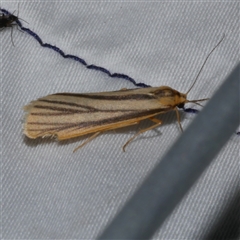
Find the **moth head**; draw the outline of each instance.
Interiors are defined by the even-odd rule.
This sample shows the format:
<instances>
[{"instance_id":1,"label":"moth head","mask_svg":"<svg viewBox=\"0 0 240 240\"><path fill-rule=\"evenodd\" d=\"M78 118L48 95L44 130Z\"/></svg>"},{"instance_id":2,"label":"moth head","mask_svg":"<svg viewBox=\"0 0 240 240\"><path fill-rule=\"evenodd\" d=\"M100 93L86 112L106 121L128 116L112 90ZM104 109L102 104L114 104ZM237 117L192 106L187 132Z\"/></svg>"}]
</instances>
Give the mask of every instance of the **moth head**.
<instances>
[{"instance_id":1,"label":"moth head","mask_svg":"<svg viewBox=\"0 0 240 240\"><path fill-rule=\"evenodd\" d=\"M9 15L8 19L12 22L19 20L18 19L18 17L12 14L10 15Z\"/></svg>"},{"instance_id":2,"label":"moth head","mask_svg":"<svg viewBox=\"0 0 240 240\"><path fill-rule=\"evenodd\" d=\"M185 104L184 102L179 104L176 106L180 109L183 109Z\"/></svg>"}]
</instances>

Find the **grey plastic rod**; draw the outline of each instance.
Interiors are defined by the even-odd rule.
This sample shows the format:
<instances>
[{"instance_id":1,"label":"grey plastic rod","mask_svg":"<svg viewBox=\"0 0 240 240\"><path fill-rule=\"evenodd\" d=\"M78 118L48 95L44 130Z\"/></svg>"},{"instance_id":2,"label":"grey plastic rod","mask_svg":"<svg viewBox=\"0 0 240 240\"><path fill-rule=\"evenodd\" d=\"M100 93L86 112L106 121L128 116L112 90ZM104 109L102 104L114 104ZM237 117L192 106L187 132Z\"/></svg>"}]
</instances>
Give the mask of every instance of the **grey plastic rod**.
<instances>
[{"instance_id":1,"label":"grey plastic rod","mask_svg":"<svg viewBox=\"0 0 240 240\"><path fill-rule=\"evenodd\" d=\"M125 205L98 239L149 239L166 219L203 172L234 132L239 124L240 96L240 64L238 64L231 74L222 85L207 104L206 106L198 115L187 129L153 170L133 196Z\"/></svg>"}]
</instances>

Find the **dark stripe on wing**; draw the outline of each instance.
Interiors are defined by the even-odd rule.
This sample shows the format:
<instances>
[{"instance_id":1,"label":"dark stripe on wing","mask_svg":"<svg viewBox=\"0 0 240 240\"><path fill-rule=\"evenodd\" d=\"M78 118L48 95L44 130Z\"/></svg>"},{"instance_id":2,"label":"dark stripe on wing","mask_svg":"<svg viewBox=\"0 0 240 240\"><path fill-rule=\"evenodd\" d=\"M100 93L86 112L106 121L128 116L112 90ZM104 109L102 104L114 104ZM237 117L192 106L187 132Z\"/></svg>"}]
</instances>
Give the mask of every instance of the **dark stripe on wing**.
<instances>
[{"instance_id":1,"label":"dark stripe on wing","mask_svg":"<svg viewBox=\"0 0 240 240\"><path fill-rule=\"evenodd\" d=\"M119 95L107 95L107 93L104 94L104 95L82 94L63 93L62 93L58 93L60 94L54 94L57 95L73 97L76 97L92 99L101 100L146 100L155 99L157 98L153 95L149 94L135 94Z\"/></svg>"},{"instance_id":2,"label":"dark stripe on wing","mask_svg":"<svg viewBox=\"0 0 240 240\"><path fill-rule=\"evenodd\" d=\"M154 110L141 112L137 112L133 113L125 114L122 116L104 119L100 121L92 121L77 123L79 122L71 123L51 123L47 122L43 123L35 122L28 122L28 125L34 125L53 126L54 124L54 127L49 127L42 129L38 130L40 129L28 128L29 133L31 130L32 132L37 131L41 131L43 134L48 132L51 131L57 132L62 131L69 129L72 131L78 129L89 127L101 126L106 125L113 123L116 123L126 121L130 119L138 118L144 116L167 111L168 109L158 109ZM75 128L73 129L70 128Z\"/></svg>"},{"instance_id":3,"label":"dark stripe on wing","mask_svg":"<svg viewBox=\"0 0 240 240\"><path fill-rule=\"evenodd\" d=\"M127 112L136 112L136 110L134 109L126 109L128 110L121 109L109 110L105 110L94 108L90 110L87 110L73 109L61 107L55 107L49 106L35 105L34 108L48 110L50 110L50 112L49 111L43 112L37 112L30 113L30 115L39 116L60 116L85 113L96 113L101 112L108 113ZM53 111L55 112L51 112L51 111Z\"/></svg>"},{"instance_id":4,"label":"dark stripe on wing","mask_svg":"<svg viewBox=\"0 0 240 240\"><path fill-rule=\"evenodd\" d=\"M43 102L51 103L56 104L70 106L75 107L79 107L85 109L91 110L95 110L95 108L93 107L88 106L75 103L63 101L50 100L44 99L38 99L38 101Z\"/></svg>"}]
</instances>

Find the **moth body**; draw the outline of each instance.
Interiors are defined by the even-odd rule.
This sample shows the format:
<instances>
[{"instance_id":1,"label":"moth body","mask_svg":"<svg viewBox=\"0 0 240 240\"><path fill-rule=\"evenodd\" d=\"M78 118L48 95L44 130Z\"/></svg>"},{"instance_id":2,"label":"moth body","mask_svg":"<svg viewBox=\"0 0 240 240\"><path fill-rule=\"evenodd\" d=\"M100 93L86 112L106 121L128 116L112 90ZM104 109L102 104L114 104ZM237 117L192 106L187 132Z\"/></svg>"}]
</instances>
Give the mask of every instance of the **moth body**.
<instances>
[{"instance_id":1,"label":"moth body","mask_svg":"<svg viewBox=\"0 0 240 240\"><path fill-rule=\"evenodd\" d=\"M123 127L138 123L140 121L174 109L179 105L186 103L186 95L166 86L158 87L131 89L109 92L83 94L63 93L58 93L44 97L32 102L24 108L26 115L24 126L24 134L28 137L34 139L38 137L55 136L60 140L72 138L99 131L105 131Z\"/></svg>"}]
</instances>

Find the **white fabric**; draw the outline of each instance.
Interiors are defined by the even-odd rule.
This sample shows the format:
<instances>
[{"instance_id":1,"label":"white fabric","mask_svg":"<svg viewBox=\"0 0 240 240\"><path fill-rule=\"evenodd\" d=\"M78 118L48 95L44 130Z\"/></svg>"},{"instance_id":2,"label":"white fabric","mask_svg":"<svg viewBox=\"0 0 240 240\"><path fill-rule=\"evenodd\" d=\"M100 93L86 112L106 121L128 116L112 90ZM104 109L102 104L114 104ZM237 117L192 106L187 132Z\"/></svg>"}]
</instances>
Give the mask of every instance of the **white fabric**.
<instances>
[{"instance_id":1,"label":"white fabric","mask_svg":"<svg viewBox=\"0 0 240 240\"><path fill-rule=\"evenodd\" d=\"M154 166L181 133L174 112L159 116L163 123L158 129L147 132L132 142L123 154L122 145L138 130L151 125L148 120L138 125L102 134L75 153L72 150L88 137L82 137L59 143L50 139L30 140L23 136L22 126L24 115L22 107L32 100L55 92L96 92L118 90L122 88L134 88L133 84L123 79L111 78L101 72L87 69L81 64L69 59L65 59L55 52L40 46L33 37L14 28L13 33L14 48L11 42L11 29L1 31L1 112L2 120L1 197L2 239L94 239L99 235ZM208 61L196 85L189 94L189 99L210 98L239 60L238 45L239 28L238 21L238 2L232 2L135 2L122 1L116 2L35 2L28 1L19 3L19 17L28 22L22 24L39 34L43 42L58 46L66 53L75 55L85 59L87 63L104 67L112 72L127 74L138 82L143 82L152 86L168 85L184 93L188 90L207 55L224 34L227 36ZM174 212L155 235L153 239L201 239L205 237L234 196L239 184L239 136L234 135ZM184 130L196 115L181 113L182 123ZM1 2L1 7L12 12L18 8L18 3Z\"/></svg>"}]
</instances>

